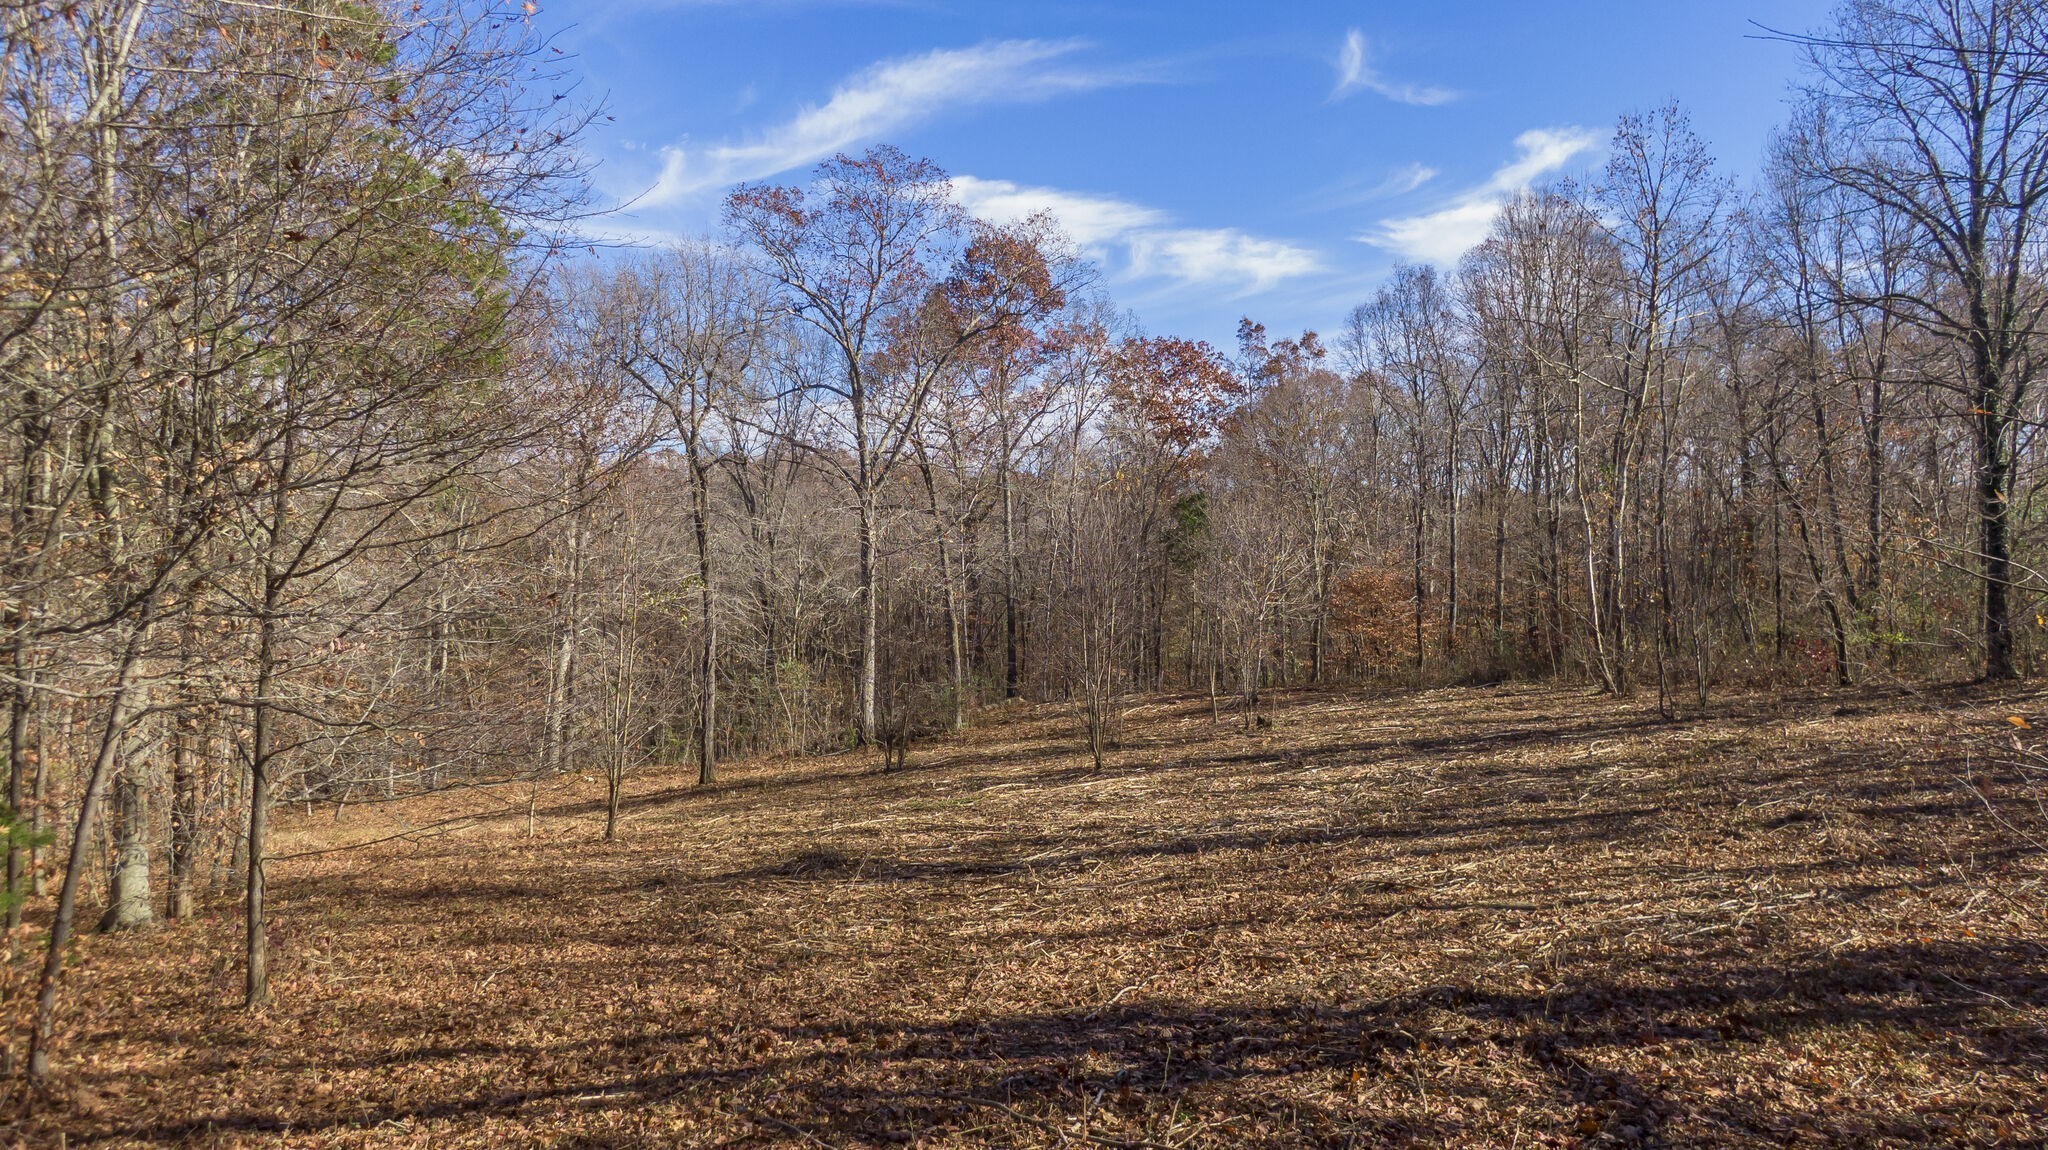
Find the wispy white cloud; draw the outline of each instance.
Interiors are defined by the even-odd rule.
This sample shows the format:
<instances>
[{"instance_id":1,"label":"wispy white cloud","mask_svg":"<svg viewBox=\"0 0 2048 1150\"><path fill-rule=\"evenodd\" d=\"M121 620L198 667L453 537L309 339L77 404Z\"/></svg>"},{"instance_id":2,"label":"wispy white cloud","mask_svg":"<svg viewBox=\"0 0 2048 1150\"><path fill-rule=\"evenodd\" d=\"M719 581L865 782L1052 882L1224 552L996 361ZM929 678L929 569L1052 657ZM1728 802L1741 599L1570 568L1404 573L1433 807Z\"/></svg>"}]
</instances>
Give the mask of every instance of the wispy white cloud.
<instances>
[{"instance_id":1,"label":"wispy white cloud","mask_svg":"<svg viewBox=\"0 0 2048 1150\"><path fill-rule=\"evenodd\" d=\"M1397 169L1368 193L1372 198L1392 197L1415 191L1439 175L1437 170L1419 163L1411 162Z\"/></svg>"},{"instance_id":2,"label":"wispy white cloud","mask_svg":"<svg viewBox=\"0 0 2048 1150\"><path fill-rule=\"evenodd\" d=\"M903 130L947 112L974 105L1029 102L1136 80L1134 73L1118 75L1068 65L1067 58L1084 45L1076 41L1010 40L986 43L963 49L945 49L874 65L845 80L824 104L805 108L788 121L769 128L750 141L720 144L694 150L679 146L663 148L663 168L653 188L639 198L636 207L662 206L698 193L799 168L874 139Z\"/></svg>"},{"instance_id":3,"label":"wispy white cloud","mask_svg":"<svg viewBox=\"0 0 2048 1150\"><path fill-rule=\"evenodd\" d=\"M1338 81L1330 96L1333 101L1361 91L1369 91L1400 103L1419 106L1435 106L1451 102L1459 97L1459 93L1451 89L1392 81L1380 75L1372 64L1369 43L1361 31L1355 28L1348 30L1339 52L1337 64Z\"/></svg>"},{"instance_id":4,"label":"wispy white cloud","mask_svg":"<svg viewBox=\"0 0 2048 1150\"><path fill-rule=\"evenodd\" d=\"M1297 202L1303 210L1318 212L1339 211L1377 202L1408 196L1434 181L1440 172L1432 167L1412 161L1389 168L1353 174L1303 194Z\"/></svg>"},{"instance_id":5,"label":"wispy white cloud","mask_svg":"<svg viewBox=\"0 0 2048 1150\"><path fill-rule=\"evenodd\" d=\"M1287 280L1322 271L1322 259L1311 249L1229 228L1192 228L1176 226L1168 212L1112 197L957 175L952 181L956 197L972 214L996 221L1016 221L1043 210L1058 219L1069 236L1103 262L1117 264L1121 274L1130 279L1161 279L1187 286L1218 288L1246 293L1263 291Z\"/></svg>"},{"instance_id":6,"label":"wispy white cloud","mask_svg":"<svg viewBox=\"0 0 2048 1150\"><path fill-rule=\"evenodd\" d=\"M951 178L955 197L969 212L984 219L1007 223L1019 221L1041 211L1054 215L1069 238L1096 252L1138 231L1164 226L1170 221L1165 212L1108 196L1016 184L1010 181L958 175Z\"/></svg>"},{"instance_id":7,"label":"wispy white cloud","mask_svg":"<svg viewBox=\"0 0 2048 1150\"><path fill-rule=\"evenodd\" d=\"M1413 216L1382 220L1376 231L1358 238L1412 260L1449 265L1485 238L1504 202L1544 176L1558 171L1598 143L1598 134L1583 127L1529 130L1515 139L1517 155L1483 184L1460 193L1436 210Z\"/></svg>"},{"instance_id":8,"label":"wispy white cloud","mask_svg":"<svg viewBox=\"0 0 2048 1150\"><path fill-rule=\"evenodd\" d=\"M1315 252L1286 242L1252 236L1235 229L1171 229L1133 234L1129 240L1132 276L1160 275L1191 284L1238 284L1247 292L1262 291L1281 282L1321 270L1321 261Z\"/></svg>"}]
</instances>

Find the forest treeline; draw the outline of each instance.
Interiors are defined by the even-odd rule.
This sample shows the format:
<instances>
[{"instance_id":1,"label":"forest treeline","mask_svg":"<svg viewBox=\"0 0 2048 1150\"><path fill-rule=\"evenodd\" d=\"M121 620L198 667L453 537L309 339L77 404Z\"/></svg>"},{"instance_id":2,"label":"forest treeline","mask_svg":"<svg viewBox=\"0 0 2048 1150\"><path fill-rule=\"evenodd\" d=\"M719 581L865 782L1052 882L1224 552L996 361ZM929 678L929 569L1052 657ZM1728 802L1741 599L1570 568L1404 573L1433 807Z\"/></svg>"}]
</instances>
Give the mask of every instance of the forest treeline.
<instances>
[{"instance_id":1,"label":"forest treeline","mask_svg":"<svg viewBox=\"0 0 2048 1150\"><path fill-rule=\"evenodd\" d=\"M581 140L598 120L525 10L469 0L183 0L0 1L0 371L6 535L0 678L7 686L7 1067L40 1077L61 1034L63 965L81 928L128 929L239 901L249 1005L267 1000L266 817L279 801L343 807L450 785L583 774L607 780L614 834L623 780L639 766L684 763L713 783L720 758L902 745L1014 698L1063 703L1099 762L1134 691L1206 691L1219 716L1255 724L1262 690L1311 683L1421 684L1554 676L1694 707L1717 685L2027 674L2043 653L2038 554L2042 265L2037 213L2048 182L2048 11L2020 0L1850 0L1823 35L1785 37L1808 60L1792 114L1753 183L1721 170L1677 106L1621 117L1602 169L1513 197L1457 268L1401 267L1335 331L1280 337L1247 319L1233 348L1138 331L1056 219L975 220L936 165L887 147L829 160L802 182L739 187L716 234L678 245L594 252L578 234L592 201Z\"/></svg>"}]
</instances>

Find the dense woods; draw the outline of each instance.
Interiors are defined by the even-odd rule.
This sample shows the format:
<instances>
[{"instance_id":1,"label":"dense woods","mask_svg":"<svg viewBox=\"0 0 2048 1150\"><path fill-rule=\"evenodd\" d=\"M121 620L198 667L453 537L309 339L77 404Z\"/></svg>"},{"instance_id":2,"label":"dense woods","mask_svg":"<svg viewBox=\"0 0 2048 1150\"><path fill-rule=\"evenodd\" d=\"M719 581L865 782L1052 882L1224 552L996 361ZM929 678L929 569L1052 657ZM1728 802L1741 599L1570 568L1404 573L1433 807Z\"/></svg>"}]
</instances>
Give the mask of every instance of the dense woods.
<instances>
[{"instance_id":1,"label":"dense woods","mask_svg":"<svg viewBox=\"0 0 2048 1150\"><path fill-rule=\"evenodd\" d=\"M1116 746L1127 697L1168 688L1203 695L1216 720L1256 726L1266 690L1311 684L1435 684L1552 677L1695 709L1719 686L2025 676L2043 659L2043 284L2038 214L2048 193L2048 14L2028 0L1851 0L1824 34L1786 39L1809 58L1794 111L1753 180L1721 167L1675 105L1621 116L1601 168L1513 199L1457 267L1401 267L1334 330L1282 334L1247 318L1230 348L1136 329L1056 218L972 219L937 165L885 146L827 161L802 181L732 191L719 233L663 249L593 250L576 230L592 199L578 142L596 118L523 12L470 3L0 2L0 495L5 501L0 670L7 692L7 1068L46 1075L74 936L239 907L247 1004L266 1002L266 816L276 803L347 806L482 781L605 778L613 836L633 770L686 763L712 785L721 758L871 749L900 764L918 740L1018 699L1062 703L1097 765Z\"/></svg>"}]
</instances>

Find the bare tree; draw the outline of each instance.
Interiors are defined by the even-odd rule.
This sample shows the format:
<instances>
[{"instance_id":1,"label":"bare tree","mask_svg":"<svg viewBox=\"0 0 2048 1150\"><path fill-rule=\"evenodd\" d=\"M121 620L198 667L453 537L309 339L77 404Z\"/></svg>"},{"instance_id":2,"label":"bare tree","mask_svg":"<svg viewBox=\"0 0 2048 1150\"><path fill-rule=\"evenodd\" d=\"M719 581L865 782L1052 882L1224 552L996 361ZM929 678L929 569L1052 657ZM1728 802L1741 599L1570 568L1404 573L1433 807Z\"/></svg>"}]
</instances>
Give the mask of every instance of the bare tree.
<instances>
[{"instance_id":1,"label":"bare tree","mask_svg":"<svg viewBox=\"0 0 2048 1150\"><path fill-rule=\"evenodd\" d=\"M619 353L624 368L638 382L645 396L665 414L688 471L691 532L695 542L699 608L697 759L701 786L716 781L718 715L719 601L712 547L712 473L721 453L714 414L743 389L764 341L761 327L771 318L750 273L725 252L704 245L670 251L629 269L619 280L618 321L626 330Z\"/></svg>"},{"instance_id":2,"label":"bare tree","mask_svg":"<svg viewBox=\"0 0 2048 1150\"><path fill-rule=\"evenodd\" d=\"M761 257L763 273L781 290L783 306L822 333L839 355L835 377L815 379L810 386L823 394L818 407L840 432L833 452L820 457L842 477L852 497L858 530L862 626L857 721L862 738L872 738L877 716L878 633L877 550L884 512L882 492L909 451L932 390L972 345L1006 325L1059 307L1063 299L1030 232L1012 233L973 224L952 200L950 182L937 166L882 146L857 159L841 155L819 166L816 196L794 187L751 186L728 198L726 217Z\"/></svg>"},{"instance_id":3,"label":"bare tree","mask_svg":"<svg viewBox=\"0 0 2048 1150\"><path fill-rule=\"evenodd\" d=\"M1884 307L1950 346L1955 370L1944 384L1956 393L1974 445L1983 674L1993 680L2016 676L2012 614L2011 493L2013 434L2034 377L2047 297L2039 281L2039 214L2048 195L2048 78L2039 67L2048 49L2048 12L2024 0L1851 0L1827 32L1797 39L1807 48L1810 99L1824 105L1832 130L1809 136L1797 159L1800 172L1848 192L1855 211L1897 213L1912 226L1917 254L1940 273L1919 283L1887 283L1874 292L1846 283L1850 300Z\"/></svg>"}]
</instances>

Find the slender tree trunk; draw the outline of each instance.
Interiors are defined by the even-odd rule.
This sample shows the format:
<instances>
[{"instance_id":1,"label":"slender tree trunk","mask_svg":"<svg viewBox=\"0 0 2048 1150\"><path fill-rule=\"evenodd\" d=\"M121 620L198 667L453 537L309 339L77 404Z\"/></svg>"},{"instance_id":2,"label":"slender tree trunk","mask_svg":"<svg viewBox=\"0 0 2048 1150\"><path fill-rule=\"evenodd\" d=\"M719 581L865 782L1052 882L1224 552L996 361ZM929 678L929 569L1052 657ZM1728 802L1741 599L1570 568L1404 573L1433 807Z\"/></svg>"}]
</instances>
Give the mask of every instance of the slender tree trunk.
<instances>
[{"instance_id":1,"label":"slender tree trunk","mask_svg":"<svg viewBox=\"0 0 2048 1150\"><path fill-rule=\"evenodd\" d=\"M1884 483L1883 406L1884 368L1881 364L1873 374L1870 405L1865 431L1864 449L1867 492L1865 509L1866 533L1863 580L1865 599L1879 599L1883 583L1883 511L1885 490Z\"/></svg>"},{"instance_id":2,"label":"slender tree trunk","mask_svg":"<svg viewBox=\"0 0 2048 1150\"><path fill-rule=\"evenodd\" d=\"M1412 589L1414 597L1413 627L1414 651L1414 671L1417 687L1423 685L1426 655L1425 626L1426 609L1425 552L1426 521L1422 492L1418 489L1413 513L1412 536Z\"/></svg>"},{"instance_id":3,"label":"slender tree trunk","mask_svg":"<svg viewBox=\"0 0 2048 1150\"><path fill-rule=\"evenodd\" d=\"M1601 546L1598 540L1586 472L1585 402L1583 381L1573 379L1573 479L1582 527L1590 629L1593 642L1593 660L1603 688L1610 694L1620 695L1624 688L1617 667L1617 654L1610 645L1608 616L1600 569Z\"/></svg>"},{"instance_id":4,"label":"slender tree trunk","mask_svg":"<svg viewBox=\"0 0 2048 1150\"><path fill-rule=\"evenodd\" d=\"M1003 507L1003 579L1005 674L1005 698L1015 699L1021 695L1021 668L1019 644L1019 624L1017 596L1018 565L1016 537L1014 484L1008 458L1008 445L1006 441L1000 476Z\"/></svg>"},{"instance_id":5,"label":"slender tree trunk","mask_svg":"<svg viewBox=\"0 0 2048 1150\"><path fill-rule=\"evenodd\" d=\"M622 805L623 773L617 754L607 769L607 787L606 820L602 839L607 842L614 841Z\"/></svg>"},{"instance_id":6,"label":"slender tree trunk","mask_svg":"<svg viewBox=\"0 0 2048 1150\"><path fill-rule=\"evenodd\" d=\"M1821 492L1827 517L1827 536L1835 568L1839 575L1843 594L1853 614L1861 614L1863 607L1858 581L1849 561L1847 549L1847 524L1841 503L1832 429L1827 416L1821 379L1817 370L1809 374L1810 400L1816 438L1817 458L1820 468Z\"/></svg>"},{"instance_id":7,"label":"slender tree trunk","mask_svg":"<svg viewBox=\"0 0 2048 1150\"><path fill-rule=\"evenodd\" d=\"M15 683L9 695L9 759L6 798L9 817L17 820L25 818L25 787L27 782L32 698L31 671L24 663L21 640L17 639L9 645ZM10 931L21 924L24 897L23 880L27 871L28 853L10 837L6 858L6 926Z\"/></svg>"},{"instance_id":8,"label":"slender tree trunk","mask_svg":"<svg viewBox=\"0 0 2048 1150\"><path fill-rule=\"evenodd\" d=\"M283 578L274 574L266 577L267 586L259 629L249 782L246 863L245 1007L256 1010L269 1002L266 918L266 861L268 816L271 804L272 768L274 764L276 709L272 695L276 688L278 610L281 605Z\"/></svg>"},{"instance_id":9,"label":"slender tree trunk","mask_svg":"<svg viewBox=\"0 0 2048 1150\"><path fill-rule=\"evenodd\" d=\"M1312 505L1312 544L1311 548L1312 572L1313 614L1311 622L1311 682L1320 685L1325 681L1327 636L1330 598L1331 570L1328 518L1323 500L1319 495Z\"/></svg>"},{"instance_id":10,"label":"slender tree trunk","mask_svg":"<svg viewBox=\"0 0 2048 1150\"><path fill-rule=\"evenodd\" d=\"M169 882L170 892L167 917L173 920L189 920L194 914L194 884L200 832L199 793L194 744L198 736L196 715L182 709L171 716L173 764Z\"/></svg>"},{"instance_id":11,"label":"slender tree trunk","mask_svg":"<svg viewBox=\"0 0 2048 1150\"><path fill-rule=\"evenodd\" d=\"M697 753L700 785L711 785L717 781L718 631L709 540L708 475L699 460L697 440L692 436L688 443L692 476L692 519L699 566L700 605L704 638L700 656L701 703Z\"/></svg>"},{"instance_id":12,"label":"slender tree trunk","mask_svg":"<svg viewBox=\"0 0 2048 1150\"><path fill-rule=\"evenodd\" d=\"M1508 658L1505 616L1505 558L1507 534L1507 484L1504 478L1494 491L1494 534L1491 608L1495 672L1504 676L1507 670Z\"/></svg>"},{"instance_id":13,"label":"slender tree trunk","mask_svg":"<svg viewBox=\"0 0 2048 1150\"><path fill-rule=\"evenodd\" d=\"M1459 475L1458 430L1455 420L1450 426L1451 446L1447 457L1448 505L1447 540L1447 591L1445 625L1445 652L1447 662L1456 659L1460 601L1460 558L1459 554L1462 495Z\"/></svg>"},{"instance_id":14,"label":"slender tree trunk","mask_svg":"<svg viewBox=\"0 0 2048 1150\"><path fill-rule=\"evenodd\" d=\"M71 843L70 852L52 920L48 945L39 983L28 1057L28 1076L33 1082L47 1079L50 1066L49 1047L54 1038L58 988L66 952L72 937L79 887L88 869L88 855L95 833L104 791L118 760L119 749L137 710L142 650L154 618L154 604L144 604L143 613L124 648L100 744L89 773Z\"/></svg>"},{"instance_id":15,"label":"slender tree trunk","mask_svg":"<svg viewBox=\"0 0 2048 1150\"><path fill-rule=\"evenodd\" d=\"M545 773L556 774L569 769L568 726L570 713L574 705L578 641L581 629L581 598L585 525L585 515L580 510L572 517L566 559L566 586L560 594L556 644L546 716L541 770Z\"/></svg>"},{"instance_id":16,"label":"slender tree trunk","mask_svg":"<svg viewBox=\"0 0 2048 1150\"><path fill-rule=\"evenodd\" d=\"M928 498L928 510L931 515L937 556L940 564L949 641L950 667L950 728L957 731L966 727L967 672L963 596L954 570L956 561L937 491L936 476L923 448L919 448L919 466Z\"/></svg>"},{"instance_id":17,"label":"slender tree trunk","mask_svg":"<svg viewBox=\"0 0 2048 1150\"><path fill-rule=\"evenodd\" d=\"M1669 487L1672 465L1672 425L1678 415L1678 404L1670 399L1665 386L1659 385L1659 451L1653 534L1658 558L1658 607L1657 670L1660 714L1667 718L1674 717L1669 661L1676 648L1676 588L1671 561L1671 537Z\"/></svg>"},{"instance_id":18,"label":"slender tree trunk","mask_svg":"<svg viewBox=\"0 0 2048 1150\"><path fill-rule=\"evenodd\" d=\"M1790 509L1810 576L1829 620L1836 684L1845 687L1852 684L1850 657L1850 620L1832 580L1828 576L1808 514L1791 483L1784 461L1777 452L1778 439L1774 435L1771 445L1770 464L1785 505Z\"/></svg>"},{"instance_id":19,"label":"slender tree trunk","mask_svg":"<svg viewBox=\"0 0 2048 1150\"><path fill-rule=\"evenodd\" d=\"M861 662L858 696L857 736L862 746L872 745L878 733L878 627L876 511L875 493L863 487L859 494L859 590L861 621Z\"/></svg>"},{"instance_id":20,"label":"slender tree trunk","mask_svg":"<svg viewBox=\"0 0 2048 1150\"><path fill-rule=\"evenodd\" d=\"M1772 542L1773 646L1774 662L1781 674L1787 648L1784 583L1783 542L1783 502L1781 498L1773 498L1771 512Z\"/></svg>"},{"instance_id":21,"label":"slender tree trunk","mask_svg":"<svg viewBox=\"0 0 2048 1150\"><path fill-rule=\"evenodd\" d=\"M1623 475L1617 485L1617 502L1608 519L1607 557L1608 561L1606 589L1608 600L1606 613L1610 629L1610 648L1613 660L1613 676L1616 694L1626 696L1631 693L1631 635L1627 607L1627 513L1630 506L1627 496L1627 477Z\"/></svg>"},{"instance_id":22,"label":"slender tree trunk","mask_svg":"<svg viewBox=\"0 0 2048 1150\"><path fill-rule=\"evenodd\" d=\"M951 728L956 731L965 729L967 722L968 671L963 596L951 571L952 563L942 545L940 558L946 586L946 612L950 640L951 672Z\"/></svg>"},{"instance_id":23,"label":"slender tree trunk","mask_svg":"<svg viewBox=\"0 0 2048 1150\"><path fill-rule=\"evenodd\" d=\"M44 806L48 782L48 723L39 712L49 704L42 701L33 702L30 718L34 764L29 795L28 827L31 837L31 845L28 851L28 865L30 873L29 891L38 898L45 894L46 880L42 870L43 854L43 837L46 825Z\"/></svg>"}]
</instances>

